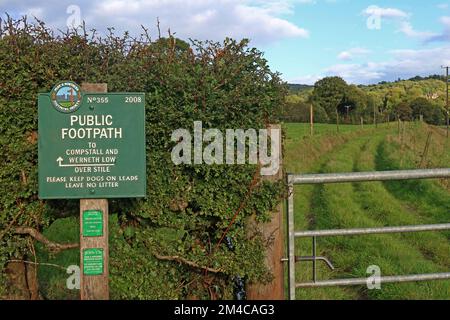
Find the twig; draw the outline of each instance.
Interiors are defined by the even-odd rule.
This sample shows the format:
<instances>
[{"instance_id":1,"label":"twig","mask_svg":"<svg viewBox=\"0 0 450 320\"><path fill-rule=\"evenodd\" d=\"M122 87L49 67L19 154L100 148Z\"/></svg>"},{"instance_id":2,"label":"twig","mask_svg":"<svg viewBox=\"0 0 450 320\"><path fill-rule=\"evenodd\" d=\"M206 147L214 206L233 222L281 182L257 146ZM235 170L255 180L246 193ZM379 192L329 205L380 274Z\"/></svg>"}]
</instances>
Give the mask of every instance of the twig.
<instances>
[{"instance_id":1,"label":"twig","mask_svg":"<svg viewBox=\"0 0 450 320\"><path fill-rule=\"evenodd\" d=\"M197 263L193 262L181 257L177 256L163 256L156 253L153 253L156 258L160 260L169 261L173 261L188 265L188 266L199 269L205 270L212 273L220 273L224 270L212 268L198 265Z\"/></svg>"},{"instance_id":2,"label":"twig","mask_svg":"<svg viewBox=\"0 0 450 320\"><path fill-rule=\"evenodd\" d=\"M35 265L40 265L51 266L56 267L63 270L67 270L64 267L56 264L46 263L42 263L30 261L22 260L8 260L5 262L10 263L23 263Z\"/></svg>"},{"instance_id":3,"label":"twig","mask_svg":"<svg viewBox=\"0 0 450 320\"><path fill-rule=\"evenodd\" d=\"M63 250L71 249L79 247L79 244L75 243L62 244L53 242L48 239L35 229L30 227L17 227L12 231L17 234L28 235L47 246L50 251L54 253L58 253Z\"/></svg>"},{"instance_id":4,"label":"twig","mask_svg":"<svg viewBox=\"0 0 450 320\"><path fill-rule=\"evenodd\" d=\"M257 184L259 175L260 165L259 163L258 165L254 175L246 194L242 200L239 207L234 214L229 224L226 229L223 233L220 239L216 245L213 251L217 250L232 226L237 218L239 214L244 208L248 199L252 193L254 188Z\"/></svg>"},{"instance_id":5,"label":"twig","mask_svg":"<svg viewBox=\"0 0 450 320\"><path fill-rule=\"evenodd\" d=\"M2 239L5 234L9 231L12 226L16 221L18 218L23 212L22 207L19 212L14 217L9 224L2 232L0 235L0 240Z\"/></svg>"}]
</instances>

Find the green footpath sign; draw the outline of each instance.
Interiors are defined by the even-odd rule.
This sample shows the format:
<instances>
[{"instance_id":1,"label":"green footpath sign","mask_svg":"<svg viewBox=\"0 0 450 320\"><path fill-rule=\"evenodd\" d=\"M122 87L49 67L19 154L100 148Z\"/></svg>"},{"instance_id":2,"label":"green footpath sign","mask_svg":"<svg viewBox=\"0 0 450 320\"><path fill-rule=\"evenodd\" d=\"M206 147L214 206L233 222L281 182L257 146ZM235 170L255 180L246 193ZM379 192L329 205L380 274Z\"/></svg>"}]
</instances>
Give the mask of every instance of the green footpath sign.
<instances>
[{"instance_id":1,"label":"green footpath sign","mask_svg":"<svg viewBox=\"0 0 450 320\"><path fill-rule=\"evenodd\" d=\"M87 249L83 250L83 274L86 275L102 275L104 270L103 257L103 249L97 248L89 248L91 249Z\"/></svg>"},{"instance_id":2,"label":"green footpath sign","mask_svg":"<svg viewBox=\"0 0 450 320\"><path fill-rule=\"evenodd\" d=\"M39 94L38 102L39 142L39 198L44 199L146 197L146 159L145 136L145 95L141 93L83 93L75 83L67 81L57 84L49 94Z\"/></svg>"},{"instance_id":3,"label":"green footpath sign","mask_svg":"<svg viewBox=\"0 0 450 320\"><path fill-rule=\"evenodd\" d=\"M103 235L103 216L102 211L96 210L87 210L83 212L82 217L83 236L90 237L98 237Z\"/></svg>"}]
</instances>

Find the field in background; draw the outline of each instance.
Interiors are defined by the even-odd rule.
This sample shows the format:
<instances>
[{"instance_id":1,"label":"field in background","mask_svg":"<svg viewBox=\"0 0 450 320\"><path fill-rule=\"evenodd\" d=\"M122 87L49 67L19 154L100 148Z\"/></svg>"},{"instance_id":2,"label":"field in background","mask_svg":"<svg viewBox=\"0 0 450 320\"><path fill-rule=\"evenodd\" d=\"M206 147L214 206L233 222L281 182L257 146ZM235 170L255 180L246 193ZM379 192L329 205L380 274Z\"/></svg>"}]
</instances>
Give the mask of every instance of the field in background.
<instances>
[{"instance_id":1,"label":"field in background","mask_svg":"<svg viewBox=\"0 0 450 320\"><path fill-rule=\"evenodd\" d=\"M404 123L400 131L396 123L373 126L361 126L342 125L338 135L335 125L315 125L315 137L309 137L309 124L286 124L285 157L286 172L298 173L340 172L449 167L450 161L449 139L445 139L445 130L419 123ZM399 182L348 183L335 185L295 186L295 208L296 230L390 226L420 224L445 223L450 222L450 188L448 180L415 180ZM318 261L318 280L339 278L367 277L366 269L373 264L379 266L383 275L413 274L439 272L448 272L450 268L450 232L423 232L425 233L318 238L317 254L328 257L337 268L331 272ZM428 282L393 284L382 284L382 290L368 290L365 286L297 289L297 299L450 299L450 281L432 281ZM301 262L296 264L297 282L311 281L311 262ZM311 239L296 240L296 255L311 255Z\"/></svg>"},{"instance_id":2,"label":"field in background","mask_svg":"<svg viewBox=\"0 0 450 320\"><path fill-rule=\"evenodd\" d=\"M301 123L285 123L284 126L287 132L287 138L293 140L297 140L297 141L310 136L310 125ZM332 134L337 134L337 126L335 125L318 123L314 125L313 133L314 131L314 136L320 136ZM363 126L343 124L344 125L339 125L339 133L346 133L351 132L363 129L372 128L375 126L372 124ZM379 126L385 126L388 124L382 124Z\"/></svg>"}]
</instances>

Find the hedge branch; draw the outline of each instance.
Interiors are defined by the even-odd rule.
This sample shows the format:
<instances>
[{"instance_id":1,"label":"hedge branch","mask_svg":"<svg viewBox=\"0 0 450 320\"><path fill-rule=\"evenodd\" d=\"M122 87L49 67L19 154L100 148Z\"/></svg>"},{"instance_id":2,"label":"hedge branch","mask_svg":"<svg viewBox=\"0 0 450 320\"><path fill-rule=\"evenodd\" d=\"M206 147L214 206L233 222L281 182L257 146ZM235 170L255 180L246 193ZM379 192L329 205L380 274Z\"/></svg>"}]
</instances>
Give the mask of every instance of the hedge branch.
<instances>
[{"instance_id":1,"label":"hedge branch","mask_svg":"<svg viewBox=\"0 0 450 320\"><path fill-rule=\"evenodd\" d=\"M153 253L156 258L160 260L167 261L173 261L181 263L197 269L205 270L212 273L220 273L224 271L221 269L217 269L203 266L196 264L198 263L193 262L181 257L177 256L162 256L156 253Z\"/></svg>"},{"instance_id":2,"label":"hedge branch","mask_svg":"<svg viewBox=\"0 0 450 320\"><path fill-rule=\"evenodd\" d=\"M58 268L63 270L67 270L68 269L60 265L50 263L46 263L36 262L24 260L7 260L6 263L23 263L27 264L36 265L50 266Z\"/></svg>"},{"instance_id":3,"label":"hedge branch","mask_svg":"<svg viewBox=\"0 0 450 320\"><path fill-rule=\"evenodd\" d=\"M42 243L48 248L50 252L55 253L59 253L59 252L64 250L71 249L79 247L79 244L77 243L60 244L60 243L53 242L48 239L38 231L36 229L29 227L17 227L14 229L14 233L24 235L28 235L32 237L36 240Z\"/></svg>"}]
</instances>

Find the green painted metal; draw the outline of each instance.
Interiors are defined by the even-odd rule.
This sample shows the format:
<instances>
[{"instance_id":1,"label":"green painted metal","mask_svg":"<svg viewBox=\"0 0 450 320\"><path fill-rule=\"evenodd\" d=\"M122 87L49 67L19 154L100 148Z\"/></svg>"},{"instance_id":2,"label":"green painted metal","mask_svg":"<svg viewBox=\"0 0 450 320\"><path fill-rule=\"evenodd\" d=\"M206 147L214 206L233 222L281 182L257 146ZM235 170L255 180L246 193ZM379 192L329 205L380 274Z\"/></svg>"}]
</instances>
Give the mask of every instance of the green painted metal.
<instances>
[{"instance_id":1,"label":"green painted metal","mask_svg":"<svg viewBox=\"0 0 450 320\"><path fill-rule=\"evenodd\" d=\"M89 276L102 275L104 271L104 261L103 257L104 257L103 249L99 248L91 248L83 250L83 274Z\"/></svg>"},{"instance_id":2,"label":"green painted metal","mask_svg":"<svg viewBox=\"0 0 450 320\"><path fill-rule=\"evenodd\" d=\"M39 143L39 198L44 199L118 198L137 197L146 197L146 158L145 135L145 95L141 93L83 93L80 107L74 111L69 113L59 111L52 103L51 94L39 94L38 101Z\"/></svg>"},{"instance_id":3,"label":"green painted metal","mask_svg":"<svg viewBox=\"0 0 450 320\"><path fill-rule=\"evenodd\" d=\"M90 237L99 237L103 235L103 215L102 211L98 210L87 210L83 212L82 219L83 232L83 236Z\"/></svg>"}]
</instances>

